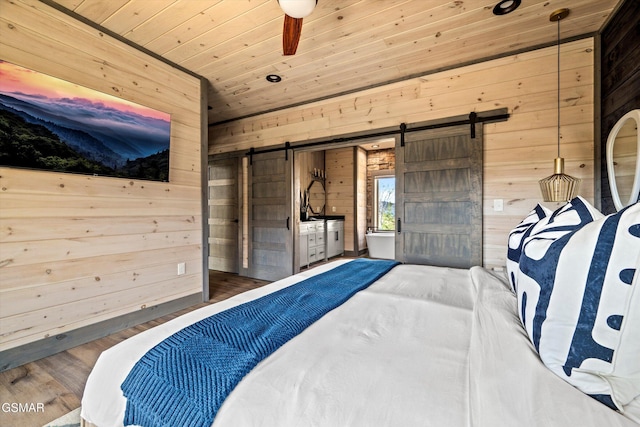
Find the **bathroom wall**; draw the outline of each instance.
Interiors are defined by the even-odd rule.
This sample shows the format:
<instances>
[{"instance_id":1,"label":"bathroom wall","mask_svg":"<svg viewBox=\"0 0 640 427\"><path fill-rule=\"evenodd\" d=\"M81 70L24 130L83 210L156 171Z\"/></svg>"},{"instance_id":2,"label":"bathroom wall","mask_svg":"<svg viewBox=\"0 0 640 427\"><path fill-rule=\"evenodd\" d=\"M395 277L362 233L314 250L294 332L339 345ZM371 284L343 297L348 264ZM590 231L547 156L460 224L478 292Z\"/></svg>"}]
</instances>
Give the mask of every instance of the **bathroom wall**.
<instances>
[{"instance_id":1,"label":"bathroom wall","mask_svg":"<svg viewBox=\"0 0 640 427\"><path fill-rule=\"evenodd\" d=\"M330 215L345 215L344 234L344 249L347 254L353 255L355 250L354 230L355 220L355 194L356 186L354 185L355 171L355 151L358 147L348 147L344 148L327 150L325 156L327 176L326 184L327 196L327 210Z\"/></svg>"},{"instance_id":2,"label":"bathroom wall","mask_svg":"<svg viewBox=\"0 0 640 427\"><path fill-rule=\"evenodd\" d=\"M296 202L296 213L300 213L300 193L307 189L312 181L312 177L311 173L314 169L323 170L325 169L325 155L324 151L315 151L313 152L300 152L296 153L295 160L297 164L294 181L294 193L298 199ZM318 201L314 200L314 206L316 206ZM307 214L312 215L310 211Z\"/></svg>"},{"instance_id":3,"label":"bathroom wall","mask_svg":"<svg viewBox=\"0 0 640 427\"><path fill-rule=\"evenodd\" d=\"M366 187L367 183L367 152L362 148L358 147L356 151L356 162L357 166L356 171L356 197L355 240L356 245L354 249L360 254L362 254L366 248L366 239L367 221L366 217L367 205Z\"/></svg>"}]
</instances>

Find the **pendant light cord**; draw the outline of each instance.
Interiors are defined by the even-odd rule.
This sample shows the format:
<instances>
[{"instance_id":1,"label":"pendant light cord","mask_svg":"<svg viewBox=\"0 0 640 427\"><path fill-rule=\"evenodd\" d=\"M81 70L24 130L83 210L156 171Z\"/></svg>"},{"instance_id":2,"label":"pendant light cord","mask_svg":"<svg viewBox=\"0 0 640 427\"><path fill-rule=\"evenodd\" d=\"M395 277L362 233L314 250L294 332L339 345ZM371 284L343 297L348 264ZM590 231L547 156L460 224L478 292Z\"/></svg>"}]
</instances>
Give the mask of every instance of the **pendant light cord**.
<instances>
[{"instance_id":1,"label":"pendant light cord","mask_svg":"<svg viewBox=\"0 0 640 427\"><path fill-rule=\"evenodd\" d=\"M558 119L557 128L557 142L558 140L557 153L558 151L557 157L560 158L560 18L557 21L557 121Z\"/></svg>"}]
</instances>

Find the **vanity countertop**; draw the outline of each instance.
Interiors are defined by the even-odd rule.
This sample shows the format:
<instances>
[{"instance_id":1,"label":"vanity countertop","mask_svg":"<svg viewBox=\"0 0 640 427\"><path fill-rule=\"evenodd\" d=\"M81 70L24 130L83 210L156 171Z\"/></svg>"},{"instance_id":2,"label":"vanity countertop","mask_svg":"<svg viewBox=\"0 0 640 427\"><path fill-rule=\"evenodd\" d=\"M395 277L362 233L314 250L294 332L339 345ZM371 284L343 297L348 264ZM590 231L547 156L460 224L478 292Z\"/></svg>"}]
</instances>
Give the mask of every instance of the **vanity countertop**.
<instances>
[{"instance_id":1,"label":"vanity countertop","mask_svg":"<svg viewBox=\"0 0 640 427\"><path fill-rule=\"evenodd\" d=\"M310 217L303 221L302 222L318 221L327 220L345 220L345 216L343 215L319 215L321 216L316 216Z\"/></svg>"}]
</instances>

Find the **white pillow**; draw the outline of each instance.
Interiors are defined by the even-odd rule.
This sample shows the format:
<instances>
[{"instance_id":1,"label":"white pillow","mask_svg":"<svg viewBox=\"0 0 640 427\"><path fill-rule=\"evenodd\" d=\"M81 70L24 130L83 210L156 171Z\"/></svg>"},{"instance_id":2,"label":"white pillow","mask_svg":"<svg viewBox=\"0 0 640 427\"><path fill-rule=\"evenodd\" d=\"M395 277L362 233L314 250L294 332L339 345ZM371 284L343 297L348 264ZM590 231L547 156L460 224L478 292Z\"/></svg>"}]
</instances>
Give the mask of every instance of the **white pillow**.
<instances>
[{"instance_id":1,"label":"white pillow","mask_svg":"<svg viewBox=\"0 0 640 427\"><path fill-rule=\"evenodd\" d=\"M640 289L639 271L640 267L640 202L605 218L583 199L577 198L552 214L546 223L538 222L524 242L517 278L518 313L530 339L547 367L574 386L610 407L620 410L640 393Z\"/></svg>"},{"instance_id":2,"label":"white pillow","mask_svg":"<svg viewBox=\"0 0 640 427\"><path fill-rule=\"evenodd\" d=\"M538 204L534 208L522 221L522 222L511 231L508 238L508 244L506 264L508 280L514 292L517 290L517 275L518 267L524 241L530 234L534 226L544 219L549 217L552 212L545 207Z\"/></svg>"},{"instance_id":3,"label":"white pillow","mask_svg":"<svg viewBox=\"0 0 640 427\"><path fill-rule=\"evenodd\" d=\"M471 267L470 272L471 279L478 291L473 313L473 323L469 349L469 403L470 417L473 427L517 426L543 426L550 427L585 426L627 427L636 426L619 414L589 397L558 377L542 363L520 324L516 310L516 298L507 282L503 283L481 267ZM624 415L634 421L632 408L627 404Z\"/></svg>"}]
</instances>

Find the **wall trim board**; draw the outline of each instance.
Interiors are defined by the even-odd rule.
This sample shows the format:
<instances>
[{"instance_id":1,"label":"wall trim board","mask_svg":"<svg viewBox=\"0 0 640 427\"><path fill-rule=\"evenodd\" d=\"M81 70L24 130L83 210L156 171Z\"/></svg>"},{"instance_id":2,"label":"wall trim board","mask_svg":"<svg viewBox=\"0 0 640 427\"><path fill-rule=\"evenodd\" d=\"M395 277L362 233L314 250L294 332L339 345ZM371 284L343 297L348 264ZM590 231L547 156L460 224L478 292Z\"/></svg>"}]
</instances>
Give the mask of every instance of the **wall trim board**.
<instances>
[{"instance_id":1,"label":"wall trim board","mask_svg":"<svg viewBox=\"0 0 640 427\"><path fill-rule=\"evenodd\" d=\"M200 117L201 121L200 130L200 160L201 182L200 188L201 210L202 242L201 246L202 256L202 301L206 302L210 299L209 290L208 258L209 250L209 226L208 222L209 216L208 197L209 199L208 182L208 144L207 115L203 112L207 112L208 92L208 82L204 77L200 77L200 98L201 112Z\"/></svg>"},{"instance_id":2,"label":"wall trim board","mask_svg":"<svg viewBox=\"0 0 640 427\"><path fill-rule=\"evenodd\" d=\"M352 170L353 189L354 193L352 209L353 209L353 228L352 232L353 244L353 249L355 253L359 253L358 226L358 194L357 190L358 174L358 148L359 147L355 146L352 153L353 171Z\"/></svg>"},{"instance_id":3,"label":"wall trim board","mask_svg":"<svg viewBox=\"0 0 640 427\"><path fill-rule=\"evenodd\" d=\"M601 34L597 34L594 38L594 91L593 95L594 103L594 127L593 131L594 141L594 206L600 211L602 211L602 167L606 162L604 150L602 150L602 95L602 39Z\"/></svg>"},{"instance_id":4,"label":"wall trim board","mask_svg":"<svg viewBox=\"0 0 640 427\"><path fill-rule=\"evenodd\" d=\"M51 355L109 335L155 319L198 304L202 302L202 293L196 293L169 302L145 308L141 310L76 329L68 332L26 344L0 352L0 359L2 363L0 367L0 372L20 366Z\"/></svg>"}]
</instances>

